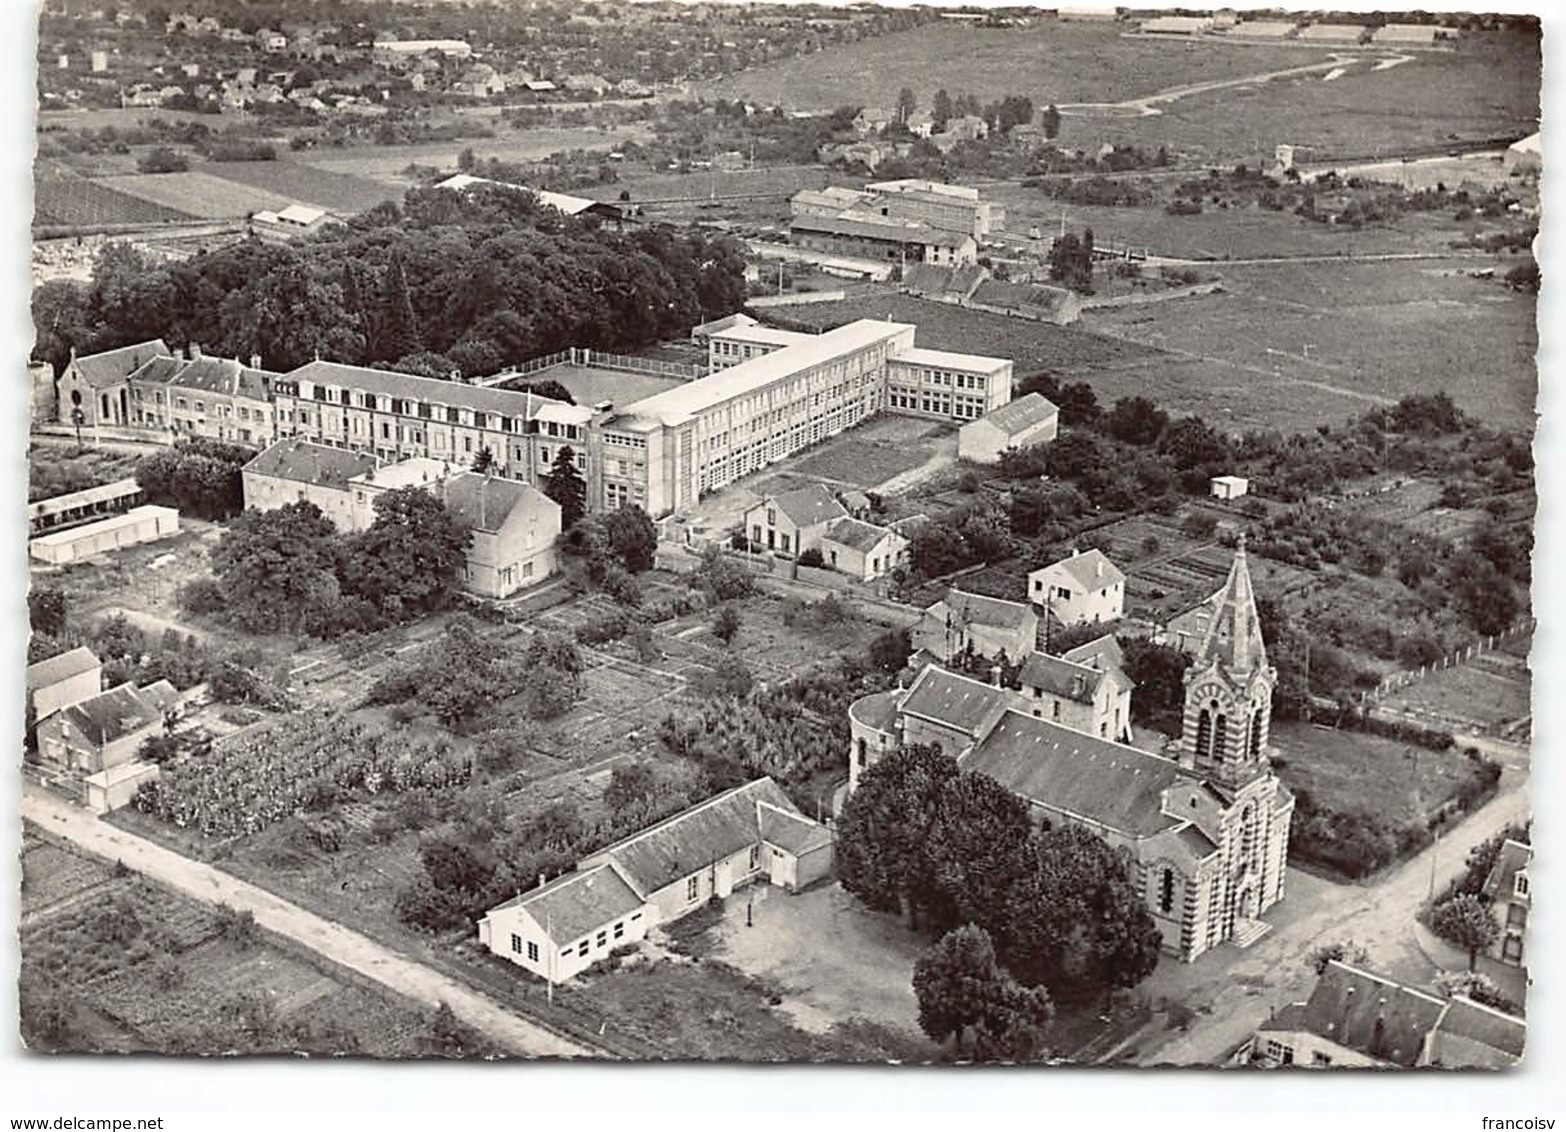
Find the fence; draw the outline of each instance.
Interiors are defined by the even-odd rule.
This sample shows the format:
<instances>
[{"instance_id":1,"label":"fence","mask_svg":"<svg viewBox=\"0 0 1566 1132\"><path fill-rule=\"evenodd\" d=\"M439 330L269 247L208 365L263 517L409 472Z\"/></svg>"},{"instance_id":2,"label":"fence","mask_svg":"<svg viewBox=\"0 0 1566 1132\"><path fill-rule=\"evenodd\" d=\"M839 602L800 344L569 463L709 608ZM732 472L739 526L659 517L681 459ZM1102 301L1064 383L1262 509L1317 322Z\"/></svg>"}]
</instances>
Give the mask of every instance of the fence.
<instances>
[{"instance_id":1,"label":"fence","mask_svg":"<svg viewBox=\"0 0 1566 1132\"><path fill-rule=\"evenodd\" d=\"M1095 297L1082 300L1082 310L1115 308L1155 303L1214 293L1224 290L1221 280L1206 282L1154 291L1106 297Z\"/></svg>"},{"instance_id":2,"label":"fence","mask_svg":"<svg viewBox=\"0 0 1566 1132\"><path fill-rule=\"evenodd\" d=\"M1533 631L1536 623L1531 619L1526 619L1501 633L1487 637L1481 642L1453 652L1433 663L1387 675L1367 697L1372 702L1399 689L1440 671L1457 666L1498 648L1508 642Z\"/></svg>"},{"instance_id":3,"label":"fence","mask_svg":"<svg viewBox=\"0 0 1566 1132\"><path fill-rule=\"evenodd\" d=\"M769 296L759 296L748 299L746 305L753 308L760 309L783 306L802 305L841 301L846 298L846 292L841 290L819 291L788 293Z\"/></svg>"}]
</instances>

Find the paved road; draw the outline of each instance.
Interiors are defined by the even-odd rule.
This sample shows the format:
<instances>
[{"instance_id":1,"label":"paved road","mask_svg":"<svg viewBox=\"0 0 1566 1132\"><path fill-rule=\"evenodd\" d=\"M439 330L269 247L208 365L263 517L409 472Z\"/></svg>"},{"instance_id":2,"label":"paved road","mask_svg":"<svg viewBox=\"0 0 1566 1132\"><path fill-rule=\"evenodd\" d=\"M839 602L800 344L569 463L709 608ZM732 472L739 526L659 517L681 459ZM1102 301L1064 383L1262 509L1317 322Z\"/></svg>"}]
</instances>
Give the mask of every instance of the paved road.
<instances>
[{"instance_id":1,"label":"paved road","mask_svg":"<svg viewBox=\"0 0 1566 1132\"><path fill-rule=\"evenodd\" d=\"M253 912L259 925L290 938L330 960L368 976L397 993L433 1008L444 1002L461 1019L513 1055L529 1057L598 1057L604 1054L559 1037L507 1011L488 998L349 929L318 916L253 885L102 822L88 812L28 785L22 799L22 815L53 834L67 839L95 855L116 861L202 901L218 902Z\"/></svg>"},{"instance_id":2,"label":"paved road","mask_svg":"<svg viewBox=\"0 0 1566 1132\"><path fill-rule=\"evenodd\" d=\"M1372 967L1396 978L1424 985L1437 970L1419 949L1412 932L1415 913L1434 887L1443 886L1460 868L1469 850L1510 823L1527 821L1530 815L1527 778L1507 771L1502 792L1435 845L1368 885L1336 884L1291 868L1283 902L1267 914L1276 930L1244 952L1227 945L1191 964L1164 963L1139 990L1149 995L1182 1001L1202 1012L1187 1033L1166 1032L1156 1044L1145 1044L1134 1060L1139 1064L1202 1065L1216 1063L1239 1045L1279 1006L1307 998L1315 978L1304 960L1317 946L1349 939L1366 948Z\"/></svg>"}]
</instances>

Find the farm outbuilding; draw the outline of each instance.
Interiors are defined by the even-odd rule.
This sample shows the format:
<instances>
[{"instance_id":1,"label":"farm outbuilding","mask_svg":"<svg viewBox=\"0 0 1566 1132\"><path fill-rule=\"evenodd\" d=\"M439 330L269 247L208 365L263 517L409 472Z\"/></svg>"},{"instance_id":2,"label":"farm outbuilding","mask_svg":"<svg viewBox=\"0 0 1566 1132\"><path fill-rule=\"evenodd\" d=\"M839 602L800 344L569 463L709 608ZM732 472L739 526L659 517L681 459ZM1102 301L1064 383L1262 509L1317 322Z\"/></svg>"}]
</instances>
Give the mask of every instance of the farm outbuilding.
<instances>
[{"instance_id":1,"label":"farm outbuilding","mask_svg":"<svg viewBox=\"0 0 1566 1132\"><path fill-rule=\"evenodd\" d=\"M179 533L179 515L175 509L156 505L143 505L126 513L82 526L55 532L32 540L29 544L30 556L50 565L64 565L114 550L161 539Z\"/></svg>"},{"instance_id":2,"label":"farm outbuilding","mask_svg":"<svg viewBox=\"0 0 1566 1132\"><path fill-rule=\"evenodd\" d=\"M959 430L959 458L983 464L995 464L1006 450L1047 443L1055 439L1058 429L1058 408L1037 392L1031 393L962 426Z\"/></svg>"},{"instance_id":3,"label":"farm outbuilding","mask_svg":"<svg viewBox=\"0 0 1566 1132\"><path fill-rule=\"evenodd\" d=\"M1319 43L1356 44L1362 42L1368 30L1366 26L1358 25L1318 23L1306 26L1299 31L1298 38L1304 41Z\"/></svg>"},{"instance_id":4,"label":"farm outbuilding","mask_svg":"<svg viewBox=\"0 0 1566 1132\"><path fill-rule=\"evenodd\" d=\"M1394 44L1400 46L1432 46L1441 38L1443 29L1433 25L1391 23L1376 29L1371 37L1374 44Z\"/></svg>"},{"instance_id":5,"label":"farm outbuilding","mask_svg":"<svg viewBox=\"0 0 1566 1132\"><path fill-rule=\"evenodd\" d=\"M1292 21L1260 20L1249 20L1240 23L1228 30L1227 34L1232 38L1252 40L1281 40L1292 34L1297 25Z\"/></svg>"},{"instance_id":6,"label":"farm outbuilding","mask_svg":"<svg viewBox=\"0 0 1566 1132\"><path fill-rule=\"evenodd\" d=\"M1220 499L1229 500L1240 498L1248 494L1248 478L1230 475L1212 477L1210 484L1210 491L1212 496Z\"/></svg>"},{"instance_id":7,"label":"farm outbuilding","mask_svg":"<svg viewBox=\"0 0 1566 1132\"><path fill-rule=\"evenodd\" d=\"M1509 146L1503 157L1503 167L1508 175L1519 175L1539 172L1542 164L1542 156L1541 133L1535 133L1516 142Z\"/></svg>"},{"instance_id":8,"label":"farm outbuilding","mask_svg":"<svg viewBox=\"0 0 1566 1132\"><path fill-rule=\"evenodd\" d=\"M1213 22L1212 18L1173 16L1166 16L1147 20L1141 24L1139 30L1145 33L1160 34L1192 35L1202 33L1212 28Z\"/></svg>"}]
</instances>

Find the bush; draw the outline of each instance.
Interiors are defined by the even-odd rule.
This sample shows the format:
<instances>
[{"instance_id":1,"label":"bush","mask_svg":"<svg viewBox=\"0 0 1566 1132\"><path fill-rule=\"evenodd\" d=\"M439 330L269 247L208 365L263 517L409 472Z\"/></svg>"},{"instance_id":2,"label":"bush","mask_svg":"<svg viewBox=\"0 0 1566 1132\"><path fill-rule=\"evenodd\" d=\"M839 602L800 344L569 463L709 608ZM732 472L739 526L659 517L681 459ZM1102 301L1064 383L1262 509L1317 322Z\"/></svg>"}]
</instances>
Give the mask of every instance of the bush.
<instances>
[{"instance_id":1,"label":"bush","mask_svg":"<svg viewBox=\"0 0 1566 1132\"><path fill-rule=\"evenodd\" d=\"M581 643L590 645L605 644L622 638L630 632L635 623L630 615L622 610L617 610L589 621L578 627L575 632L576 639Z\"/></svg>"},{"instance_id":2,"label":"bush","mask_svg":"<svg viewBox=\"0 0 1566 1132\"><path fill-rule=\"evenodd\" d=\"M192 614L203 615L220 613L226 606L226 593L215 578L197 578L179 587L176 600L181 609Z\"/></svg>"},{"instance_id":3,"label":"bush","mask_svg":"<svg viewBox=\"0 0 1566 1132\"><path fill-rule=\"evenodd\" d=\"M819 568L825 567L825 560L819 548L811 547L800 553L797 558L798 565Z\"/></svg>"}]
</instances>

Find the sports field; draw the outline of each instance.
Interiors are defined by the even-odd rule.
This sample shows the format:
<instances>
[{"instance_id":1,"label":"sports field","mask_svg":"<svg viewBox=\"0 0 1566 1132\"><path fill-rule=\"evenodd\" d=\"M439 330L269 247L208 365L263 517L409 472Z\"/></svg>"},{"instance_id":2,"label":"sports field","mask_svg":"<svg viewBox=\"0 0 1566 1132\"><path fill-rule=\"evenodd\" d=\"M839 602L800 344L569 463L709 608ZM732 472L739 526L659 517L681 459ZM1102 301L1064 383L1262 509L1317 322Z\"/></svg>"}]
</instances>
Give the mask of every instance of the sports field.
<instances>
[{"instance_id":1,"label":"sports field","mask_svg":"<svg viewBox=\"0 0 1566 1132\"><path fill-rule=\"evenodd\" d=\"M350 215L365 211L385 201L398 199L400 195L395 189L372 179L322 169L300 161L278 160L246 162L214 162L202 167L201 171L241 186L279 195L341 215Z\"/></svg>"},{"instance_id":2,"label":"sports field","mask_svg":"<svg viewBox=\"0 0 1566 1132\"><path fill-rule=\"evenodd\" d=\"M289 197L249 186L203 171L193 169L185 172L125 175L102 178L99 183L135 198L204 219L237 219L262 210L280 210L295 202Z\"/></svg>"}]
</instances>

